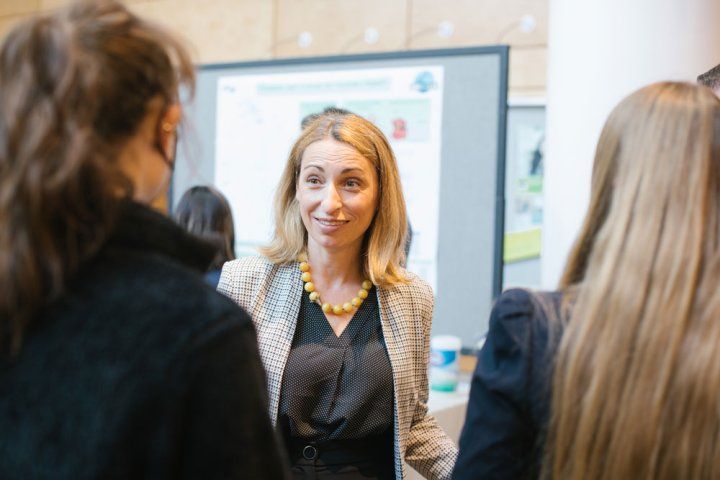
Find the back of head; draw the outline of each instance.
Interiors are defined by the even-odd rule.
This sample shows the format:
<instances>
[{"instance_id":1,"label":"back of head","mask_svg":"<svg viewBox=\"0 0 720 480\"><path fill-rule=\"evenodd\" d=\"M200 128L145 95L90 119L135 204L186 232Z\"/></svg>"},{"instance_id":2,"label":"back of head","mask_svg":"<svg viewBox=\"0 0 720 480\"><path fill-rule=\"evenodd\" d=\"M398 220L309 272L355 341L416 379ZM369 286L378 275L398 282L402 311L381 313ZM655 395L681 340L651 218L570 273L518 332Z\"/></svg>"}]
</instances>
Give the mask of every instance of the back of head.
<instances>
[{"instance_id":1,"label":"back of head","mask_svg":"<svg viewBox=\"0 0 720 480\"><path fill-rule=\"evenodd\" d=\"M175 221L189 232L205 239L216 245L219 251L217 256L210 267L210 270L219 269L225 262L235 259L234 248L235 239L233 218L229 203L222 193L212 187L202 186L195 186L186 191L181 198L174 214Z\"/></svg>"},{"instance_id":2,"label":"back of head","mask_svg":"<svg viewBox=\"0 0 720 480\"><path fill-rule=\"evenodd\" d=\"M720 92L720 65L717 65L708 71L698 76L697 81L699 84L707 87L717 93Z\"/></svg>"},{"instance_id":3,"label":"back of head","mask_svg":"<svg viewBox=\"0 0 720 480\"><path fill-rule=\"evenodd\" d=\"M117 167L118 153L146 115L151 101L176 102L179 82L193 83L193 67L182 47L167 34L130 13L119 1L83 1L51 15L37 17L19 25L7 36L0 51L0 286L0 344L11 340L17 348L24 327L42 305L62 294L65 284L82 262L99 249L111 230L121 201L132 195L132 184Z\"/></svg>"},{"instance_id":4,"label":"back of head","mask_svg":"<svg viewBox=\"0 0 720 480\"><path fill-rule=\"evenodd\" d=\"M720 288L720 243L720 102L707 88L680 83L660 83L643 88L623 100L610 115L599 141L595 173L605 179L600 186L593 179L593 188L602 188L606 205L598 210L601 217L587 257L587 268L579 279L577 300L559 348L554 376L552 410L545 468L545 478L582 479L635 479L718 478L720 474L720 419L717 412L720 383Z\"/></svg>"},{"instance_id":5,"label":"back of head","mask_svg":"<svg viewBox=\"0 0 720 480\"><path fill-rule=\"evenodd\" d=\"M301 129L303 130L309 126L314 121L320 118L324 115L336 115L341 116L346 115L350 115L353 113L346 109L339 107L333 106L329 106L324 108L322 112L314 113L309 114L302 118L301 123Z\"/></svg>"}]
</instances>

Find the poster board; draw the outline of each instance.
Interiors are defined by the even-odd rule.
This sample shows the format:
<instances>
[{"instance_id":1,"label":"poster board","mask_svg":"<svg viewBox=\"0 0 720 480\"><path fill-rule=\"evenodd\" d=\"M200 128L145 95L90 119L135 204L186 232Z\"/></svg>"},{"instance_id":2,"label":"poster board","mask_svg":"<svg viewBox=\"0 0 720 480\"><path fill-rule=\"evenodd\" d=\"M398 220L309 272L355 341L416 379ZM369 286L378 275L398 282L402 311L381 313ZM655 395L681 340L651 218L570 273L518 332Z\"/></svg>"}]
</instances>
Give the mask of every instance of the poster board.
<instances>
[{"instance_id":1,"label":"poster board","mask_svg":"<svg viewBox=\"0 0 720 480\"><path fill-rule=\"evenodd\" d=\"M407 268L429 281L436 293L433 334L453 334L462 337L464 346L471 349L485 331L491 304L502 286L506 109L508 47L499 46L298 59L201 66L199 70L195 99L185 107L189 118L185 141L181 143L173 184L173 206L186 189L196 184L213 184L229 198L236 222L236 248L238 255L254 254L257 246L266 242L272 230L272 198L293 141L299 136L301 118L329 106L346 108L375 122L388 138L396 155L414 237Z\"/></svg>"}]
</instances>

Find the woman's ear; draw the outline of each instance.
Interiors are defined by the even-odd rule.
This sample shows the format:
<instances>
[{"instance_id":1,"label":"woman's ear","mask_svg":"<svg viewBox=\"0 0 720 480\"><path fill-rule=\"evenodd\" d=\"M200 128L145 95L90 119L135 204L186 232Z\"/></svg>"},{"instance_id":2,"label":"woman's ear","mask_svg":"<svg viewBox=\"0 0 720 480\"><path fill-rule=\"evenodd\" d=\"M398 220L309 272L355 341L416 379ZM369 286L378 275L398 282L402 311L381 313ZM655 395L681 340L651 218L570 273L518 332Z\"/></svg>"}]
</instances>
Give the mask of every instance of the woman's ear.
<instances>
[{"instance_id":1,"label":"woman's ear","mask_svg":"<svg viewBox=\"0 0 720 480\"><path fill-rule=\"evenodd\" d=\"M176 131L181 118L182 112L179 104L171 104L164 112L160 119L158 136L159 134L159 144L167 159L174 159L175 155L176 139Z\"/></svg>"}]
</instances>

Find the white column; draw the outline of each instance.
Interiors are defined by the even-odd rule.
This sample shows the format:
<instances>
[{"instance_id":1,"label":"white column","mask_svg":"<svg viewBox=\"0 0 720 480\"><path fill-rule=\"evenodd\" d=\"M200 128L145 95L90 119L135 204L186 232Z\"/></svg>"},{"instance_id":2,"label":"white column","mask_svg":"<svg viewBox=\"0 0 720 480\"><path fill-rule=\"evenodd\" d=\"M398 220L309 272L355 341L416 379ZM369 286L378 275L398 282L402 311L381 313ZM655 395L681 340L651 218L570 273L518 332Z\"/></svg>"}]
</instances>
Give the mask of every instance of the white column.
<instances>
[{"instance_id":1,"label":"white column","mask_svg":"<svg viewBox=\"0 0 720 480\"><path fill-rule=\"evenodd\" d=\"M545 167L543 245L541 264L542 286L554 289L561 274L570 248L578 232L588 204L592 163L596 144L602 126L612 108L625 96L643 85L662 80L680 80L695 81L697 75L720 63L720 0L549 0L549 47L547 106L547 135Z\"/></svg>"}]
</instances>

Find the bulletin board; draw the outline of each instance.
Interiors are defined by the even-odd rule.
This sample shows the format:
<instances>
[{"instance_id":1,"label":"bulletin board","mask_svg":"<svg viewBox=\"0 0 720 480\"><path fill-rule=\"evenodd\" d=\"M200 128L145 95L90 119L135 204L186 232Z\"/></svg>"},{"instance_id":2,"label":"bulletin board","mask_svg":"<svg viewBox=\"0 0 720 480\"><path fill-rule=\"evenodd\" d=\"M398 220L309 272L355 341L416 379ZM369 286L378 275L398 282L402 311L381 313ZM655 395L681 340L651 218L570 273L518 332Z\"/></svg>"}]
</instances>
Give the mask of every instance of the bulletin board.
<instances>
[{"instance_id":1,"label":"bulletin board","mask_svg":"<svg viewBox=\"0 0 720 480\"><path fill-rule=\"evenodd\" d=\"M343 56L305 58L200 66L195 97L184 106L188 119L180 145L172 187L173 206L187 188L199 184L213 184L228 197L235 217L236 249L239 256L256 254L256 248L268 241L273 228L272 197L293 142L300 135L300 122L305 116L329 106L341 107L370 119L385 133L397 158L413 236L407 268L430 282L436 294L433 334L451 334L461 336L465 348L472 348L487 328L487 319L494 298L501 292L503 269L503 249L508 46L483 47Z\"/></svg>"}]
</instances>

